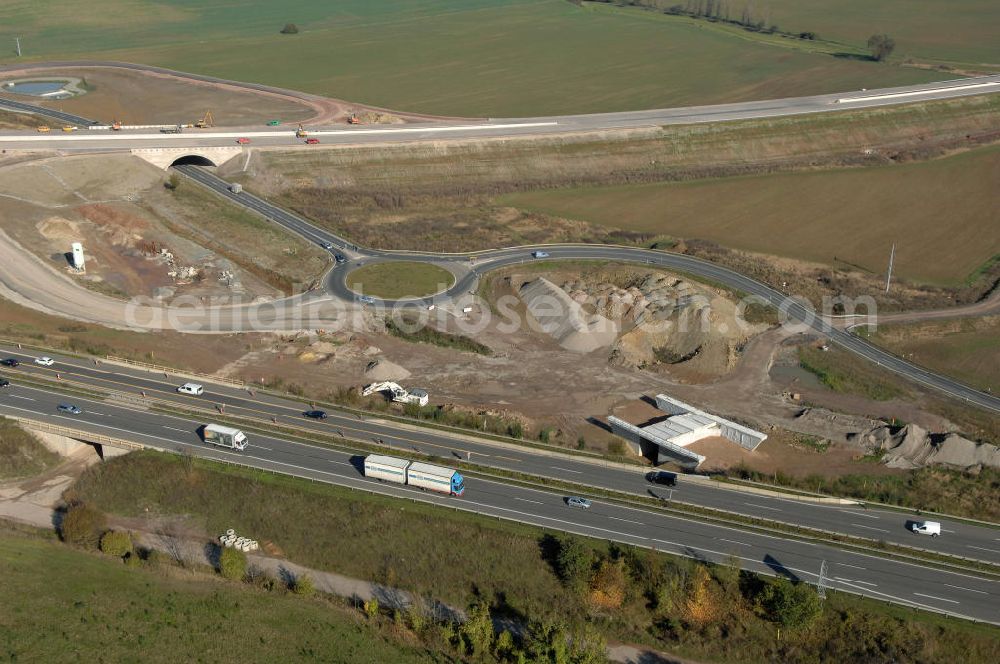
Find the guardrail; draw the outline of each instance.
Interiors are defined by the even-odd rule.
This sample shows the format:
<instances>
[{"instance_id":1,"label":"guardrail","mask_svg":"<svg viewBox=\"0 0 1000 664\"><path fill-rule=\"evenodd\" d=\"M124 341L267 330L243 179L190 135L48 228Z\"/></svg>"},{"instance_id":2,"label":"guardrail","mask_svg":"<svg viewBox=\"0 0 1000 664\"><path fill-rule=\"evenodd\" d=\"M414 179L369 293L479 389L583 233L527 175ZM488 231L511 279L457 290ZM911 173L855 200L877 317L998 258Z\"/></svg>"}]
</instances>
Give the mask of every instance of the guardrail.
<instances>
[{"instance_id":1,"label":"guardrail","mask_svg":"<svg viewBox=\"0 0 1000 664\"><path fill-rule=\"evenodd\" d=\"M242 380L230 379L212 374L180 369L172 367L143 362L115 356L108 355L104 357L105 361L116 364L123 364L127 366L141 368L146 370L152 372L197 378L216 383L220 383L241 388L246 387L246 382Z\"/></svg>"}]
</instances>

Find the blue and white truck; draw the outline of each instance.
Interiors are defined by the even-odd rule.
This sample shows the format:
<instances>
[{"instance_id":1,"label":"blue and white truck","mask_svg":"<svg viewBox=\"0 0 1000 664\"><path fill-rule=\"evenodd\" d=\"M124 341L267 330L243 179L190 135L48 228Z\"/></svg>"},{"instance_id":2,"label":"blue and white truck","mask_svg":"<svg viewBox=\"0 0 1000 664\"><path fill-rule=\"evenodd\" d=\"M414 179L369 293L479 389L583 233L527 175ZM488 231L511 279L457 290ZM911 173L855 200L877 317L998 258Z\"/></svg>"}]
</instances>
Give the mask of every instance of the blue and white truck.
<instances>
[{"instance_id":1,"label":"blue and white truck","mask_svg":"<svg viewBox=\"0 0 1000 664\"><path fill-rule=\"evenodd\" d=\"M450 468L382 455L369 455L364 462L365 476L384 481L407 485L457 496L462 496L465 490L463 475Z\"/></svg>"}]
</instances>

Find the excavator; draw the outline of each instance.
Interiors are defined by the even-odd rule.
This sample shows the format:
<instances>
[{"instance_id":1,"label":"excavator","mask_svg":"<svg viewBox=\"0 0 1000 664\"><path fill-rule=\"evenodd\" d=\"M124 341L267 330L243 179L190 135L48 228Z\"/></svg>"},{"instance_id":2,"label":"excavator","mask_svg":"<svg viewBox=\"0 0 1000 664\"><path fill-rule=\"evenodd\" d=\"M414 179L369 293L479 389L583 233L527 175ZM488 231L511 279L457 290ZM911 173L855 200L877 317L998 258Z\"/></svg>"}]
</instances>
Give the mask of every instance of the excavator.
<instances>
[{"instance_id":1,"label":"excavator","mask_svg":"<svg viewBox=\"0 0 1000 664\"><path fill-rule=\"evenodd\" d=\"M347 123L353 125L362 124L362 121L355 111L349 117L347 120Z\"/></svg>"},{"instance_id":2,"label":"excavator","mask_svg":"<svg viewBox=\"0 0 1000 664\"><path fill-rule=\"evenodd\" d=\"M211 111L206 111L205 115L194 123L194 127L199 128L209 128L214 127L214 118L212 115Z\"/></svg>"},{"instance_id":3,"label":"excavator","mask_svg":"<svg viewBox=\"0 0 1000 664\"><path fill-rule=\"evenodd\" d=\"M295 136L299 138L307 137L308 133L300 122L296 131Z\"/></svg>"}]
</instances>

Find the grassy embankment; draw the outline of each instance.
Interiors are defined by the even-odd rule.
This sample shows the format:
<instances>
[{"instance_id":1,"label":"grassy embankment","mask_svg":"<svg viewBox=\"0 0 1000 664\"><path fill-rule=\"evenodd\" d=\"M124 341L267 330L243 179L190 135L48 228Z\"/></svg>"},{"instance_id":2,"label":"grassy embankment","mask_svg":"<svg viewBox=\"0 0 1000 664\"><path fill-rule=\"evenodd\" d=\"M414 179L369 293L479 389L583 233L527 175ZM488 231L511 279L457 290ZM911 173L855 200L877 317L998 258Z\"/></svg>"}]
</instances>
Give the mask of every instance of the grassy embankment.
<instances>
[{"instance_id":1,"label":"grassy embankment","mask_svg":"<svg viewBox=\"0 0 1000 664\"><path fill-rule=\"evenodd\" d=\"M316 246L286 231L277 225L226 200L185 178L175 178L176 186L168 192L156 192L147 206L171 231L204 247L228 259L264 282L286 294L297 292L314 283L329 265L330 257ZM172 214L163 214L160 205L169 204Z\"/></svg>"},{"instance_id":2,"label":"grassy embankment","mask_svg":"<svg viewBox=\"0 0 1000 664\"><path fill-rule=\"evenodd\" d=\"M450 287L455 281L454 275L446 269L427 263L404 261L403 262L377 263L355 269L346 276L347 286L356 292L384 299L394 300L409 297L422 297L434 294Z\"/></svg>"},{"instance_id":3,"label":"grassy embankment","mask_svg":"<svg viewBox=\"0 0 1000 664\"><path fill-rule=\"evenodd\" d=\"M450 657L366 625L359 614L337 601L319 597L305 598L285 593L267 592L218 580L203 573L168 566L136 570L111 559L70 548L55 541L0 525L0 564L5 580L0 586L0 605L6 607L0 616L0 652L6 661L134 661L140 648L144 662L203 661L278 661L303 660L378 664L384 662L414 663L451 661Z\"/></svg>"},{"instance_id":4,"label":"grassy embankment","mask_svg":"<svg viewBox=\"0 0 1000 664\"><path fill-rule=\"evenodd\" d=\"M41 119L33 115L4 110L0 110L0 129L7 130L34 129L45 124Z\"/></svg>"},{"instance_id":5,"label":"grassy embankment","mask_svg":"<svg viewBox=\"0 0 1000 664\"><path fill-rule=\"evenodd\" d=\"M284 3L258 3L233 13L227 5L108 0L100 23L80 14L69 0L40 4L17 0L10 9L6 35L20 35L31 57L46 60L91 58L145 63L239 80L250 80L398 109L457 116L510 117L632 109L786 96L939 80L946 75L775 46L669 17L575 5L561 0L437 0L415 3L406 0L366 1L290 0ZM293 36L278 33L292 19L301 31ZM601 53L600 58L569 58L568 53ZM912 13L899 11L898 20L914 23ZM329 62L351 62L349 67L330 68ZM851 41L866 41L868 31Z\"/></svg>"},{"instance_id":6,"label":"grassy embankment","mask_svg":"<svg viewBox=\"0 0 1000 664\"><path fill-rule=\"evenodd\" d=\"M0 417L0 480L37 475L47 469L53 467L59 463L59 456L46 448L34 437L10 420Z\"/></svg>"},{"instance_id":7,"label":"grassy embankment","mask_svg":"<svg viewBox=\"0 0 1000 664\"><path fill-rule=\"evenodd\" d=\"M255 472L222 468L202 461L145 452L122 457L88 470L70 495L106 511L129 516L185 515L185 528L212 533L230 526L280 548L294 562L394 585L462 606L487 602L494 613L523 621L558 621L577 629L586 624L608 638L636 641L706 661L753 662L772 656L786 662L812 662L814 653L823 652L838 662L892 657L924 661L985 661L996 640L996 629L868 601L834 592L823 605L814 604L809 588L800 589L790 611L782 611L767 599L770 585L726 566L709 566L591 540L553 536L537 528L485 519L474 515ZM782 629L781 641L775 641L775 628Z\"/></svg>"},{"instance_id":8,"label":"grassy embankment","mask_svg":"<svg viewBox=\"0 0 1000 664\"><path fill-rule=\"evenodd\" d=\"M880 324L874 334L859 331L865 338L899 355L936 371L944 373L981 390L1000 393L1000 316L895 324Z\"/></svg>"}]
</instances>

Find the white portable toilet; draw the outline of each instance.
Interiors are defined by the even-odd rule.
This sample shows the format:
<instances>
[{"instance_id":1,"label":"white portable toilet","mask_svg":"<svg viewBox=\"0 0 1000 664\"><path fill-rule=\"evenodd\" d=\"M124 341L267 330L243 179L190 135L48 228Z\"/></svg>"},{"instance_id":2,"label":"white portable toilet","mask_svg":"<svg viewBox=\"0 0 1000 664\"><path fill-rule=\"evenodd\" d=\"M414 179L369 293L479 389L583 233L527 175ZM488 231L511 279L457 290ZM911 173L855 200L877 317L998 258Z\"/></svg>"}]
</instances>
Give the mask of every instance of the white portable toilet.
<instances>
[{"instance_id":1,"label":"white portable toilet","mask_svg":"<svg viewBox=\"0 0 1000 664\"><path fill-rule=\"evenodd\" d=\"M74 269L82 272L85 271L85 261L82 244L79 242L75 242L71 244L72 250L72 261Z\"/></svg>"}]
</instances>

